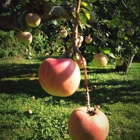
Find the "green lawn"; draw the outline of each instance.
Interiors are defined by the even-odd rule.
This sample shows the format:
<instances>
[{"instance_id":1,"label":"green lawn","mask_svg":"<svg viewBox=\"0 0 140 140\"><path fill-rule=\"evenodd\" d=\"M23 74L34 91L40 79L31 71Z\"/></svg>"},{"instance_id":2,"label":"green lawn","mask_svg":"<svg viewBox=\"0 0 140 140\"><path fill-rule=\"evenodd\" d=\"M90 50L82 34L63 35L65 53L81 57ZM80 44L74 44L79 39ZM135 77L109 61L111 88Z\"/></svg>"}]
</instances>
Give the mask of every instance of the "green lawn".
<instances>
[{"instance_id":1,"label":"green lawn","mask_svg":"<svg viewBox=\"0 0 140 140\"><path fill-rule=\"evenodd\" d=\"M38 68L41 62L45 58L36 58L31 61L26 59L15 58L10 60L6 59L0 59L0 140L70 140L70 137L68 133L68 128L67 124L69 115L75 108L86 105L85 100L85 95L83 75L83 71L81 69L82 78L80 86L77 92L73 95L69 97L65 98L60 98L51 96L43 91L39 83L37 75L38 73ZM88 74L90 94L91 106L100 105L101 108L107 116L109 120L110 124L110 131L107 140L140 140L140 62L133 62L131 68L126 76L121 73L114 72L109 69L97 69L88 65ZM26 110L32 110L33 114L28 114ZM93 88L96 84L97 89Z\"/></svg>"}]
</instances>

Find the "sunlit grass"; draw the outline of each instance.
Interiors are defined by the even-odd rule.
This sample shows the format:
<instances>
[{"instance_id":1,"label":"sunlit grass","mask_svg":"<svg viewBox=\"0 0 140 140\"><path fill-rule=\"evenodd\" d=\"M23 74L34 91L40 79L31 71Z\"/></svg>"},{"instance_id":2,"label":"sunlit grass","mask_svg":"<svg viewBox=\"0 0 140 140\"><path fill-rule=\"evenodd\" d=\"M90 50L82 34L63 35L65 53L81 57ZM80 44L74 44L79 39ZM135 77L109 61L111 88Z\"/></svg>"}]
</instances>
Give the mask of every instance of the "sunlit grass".
<instances>
[{"instance_id":1,"label":"sunlit grass","mask_svg":"<svg viewBox=\"0 0 140 140\"><path fill-rule=\"evenodd\" d=\"M36 58L31 61L26 59L21 59L1 60L0 63L0 140L65 140L70 140L67 124L70 113L76 108L82 106L86 105L85 99L84 78L83 74L83 70L81 70L82 78L81 83L79 88L75 94L69 97L65 98L54 97L44 92L39 83L38 78L38 68L41 62L45 58ZM91 106L100 105L102 111L104 111L108 118L110 123L110 131L107 140L139 140L140 136L140 93L140 63L133 63L132 66L127 75L122 74L111 71L111 67L107 68L99 69L88 66L88 73L90 100ZM32 114L28 114L28 110L32 110Z\"/></svg>"}]
</instances>

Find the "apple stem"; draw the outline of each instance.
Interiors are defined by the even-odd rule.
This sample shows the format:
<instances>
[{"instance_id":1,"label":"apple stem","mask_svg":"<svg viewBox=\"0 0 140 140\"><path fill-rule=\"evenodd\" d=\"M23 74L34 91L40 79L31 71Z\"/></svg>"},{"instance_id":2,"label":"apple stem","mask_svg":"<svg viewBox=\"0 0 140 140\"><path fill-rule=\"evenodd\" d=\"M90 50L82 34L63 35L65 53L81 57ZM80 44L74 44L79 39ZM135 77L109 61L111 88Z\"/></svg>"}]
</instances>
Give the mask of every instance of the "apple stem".
<instances>
[{"instance_id":1,"label":"apple stem","mask_svg":"<svg viewBox=\"0 0 140 140\"><path fill-rule=\"evenodd\" d=\"M82 60L84 71L84 77L85 81L84 82L86 91L85 92L86 100L87 108L87 112L91 111L90 110L90 98L88 84L88 78L86 66L84 64L83 56L82 55L79 50L79 49L76 45L76 40L78 36L78 32L79 20L79 16L80 6L81 0L77 0L76 15L76 16L73 32L73 38L72 43L74 54L78 53L80 57L81 61Z\"/></svg>"},{"instance_id":2,"label":"apple stem","mask_svg":"<svg viewBox=\"0 0 140 140\"><path fill-rule=\"evenodd\" d=\"M85 94L87 107L87 112L91 111L90 110L90 97L89 93L88 80L88 76L86 66L84 63L84 60L82 55L79 50L78 48L77 51L77 52L80 57L80 58L82 61L84 72L84 78L85 82L84 80L85 87L85 91L86 89Z\"/></svg>"}]
</instances>

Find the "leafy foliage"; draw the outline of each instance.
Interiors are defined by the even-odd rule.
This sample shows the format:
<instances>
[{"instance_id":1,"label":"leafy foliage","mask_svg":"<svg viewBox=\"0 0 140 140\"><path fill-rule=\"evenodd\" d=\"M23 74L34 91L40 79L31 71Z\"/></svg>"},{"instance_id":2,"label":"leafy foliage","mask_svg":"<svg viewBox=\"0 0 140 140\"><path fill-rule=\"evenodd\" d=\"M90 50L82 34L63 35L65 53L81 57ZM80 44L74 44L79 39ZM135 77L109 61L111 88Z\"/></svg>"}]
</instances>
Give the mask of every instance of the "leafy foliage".
<instances>
[{"instance_id":1,"label":"leafy foliage","mask_svg":"<svg viewBox=\"0 0 140 140\"><path fill-rule=\"evenodd\" d=\"M114 53L116 58L117 57L123 57L128 60L128 55L132 53L133 48L138 50L139 46L138 45L140 41L139 32L140 23L138 18L139 14L139 6L136 7L136 5L140 5L139 1L127 1L127 2L115 0L111 1L99 0L85 1L83 0L81 3L81 10L79 15L80 19L80 25L81 29L80 29L79 33L83 35L84 37L90 34L91 35L93 39L93 43L90 45L92 45L97 49L89 49L89 48L84 42L80 50L83 54L84 55L90 54L92 55L96 53L101 51L104 47L108 47L110 51L110 49L111 49L110 53ZM33 11L37 13L42 13L41 4L38 0L29 0L23 1L25 0L16 1L18 0L8 2L3 0L1 6L5 6L6 7L1 9L3 10L1 14L1 15L6 14L7 15L9 14L14 16L18 13L22 14ZM71 38L73 25L73 20L67 20L63 21L57 19L49 23L44 23L44 21L42 21L42 23L39 28L50 38L52 39L47 41L51 41L53 42L52 36L56 37L58 34L61 27L68 28L66 29L71 29L69 33L70 35L68 40L64 40L61 45L66 44L65 41L69 42L70 43L71 42ZM72 1L65 1L65 2L61 0L57 1L54 0L50 1L46 0L46 1L42 0L45 11L50 5L50 9L53 5L57 5L64 6L65 9L70 8L69 5L73 6L73 10L74 9L76 2L71 0ZM126 31L129 27L133 28L135 32L132 36L127 35ZM122 28L124 31L122 38L118 38L117 35L120 31ZM43 41L43 38L39 38L38 41L42 39ZM89 62L91 60L87 58ZM37 46L39 47L41 44ZM46 48L46 52L48 51ZM42 48L41 46L40 51ZM110 56L112 55L107 54ZM44 44L41 45L44 46ZM67 46L64 47L67 48Z\"/></svg>"},{"instance_id":2,"label":"leafy foliage","mask_svg":"<svg viewBox=\"0 0 140 140\"><path fill-rule=\"evenodd\" d=\"M0 37L0 45L1 43L0 52L0 58L6 58L14 56L22 55L24 54L25 46L24 46L18 42L15 38L14 33L13 31L9 32L6 32L0 31L1 36Z\"/></svg>"}]
</instances>

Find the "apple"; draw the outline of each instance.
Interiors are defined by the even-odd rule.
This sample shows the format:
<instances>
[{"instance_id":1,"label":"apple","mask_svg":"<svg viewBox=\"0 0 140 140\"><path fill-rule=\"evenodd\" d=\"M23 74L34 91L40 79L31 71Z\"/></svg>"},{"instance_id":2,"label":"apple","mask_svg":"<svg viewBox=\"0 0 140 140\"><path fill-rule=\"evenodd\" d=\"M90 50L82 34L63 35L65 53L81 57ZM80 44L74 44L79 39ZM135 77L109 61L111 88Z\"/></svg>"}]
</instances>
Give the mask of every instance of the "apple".
<instances>
[{"instance_id":1,"label":"apple","mask_svg":"<svg viewBox=\"0 0 140 140\"><path fill-rule=\"evenodd\" d=\"M99 54L95 54L93 61L92 61L95 66L98 67L103 67L107 65L108 61L107 56L106 55L102 53L97 53Z\"/></svg>"},{"instance_id":2,"label":"apple","mask_svg":"<svg viewBox=\"0 0 140 140\"><path fill-rule=\"evenodd\" d=\"M60 36L56 38L56 42L61 43L62 41L62 39L60 37Z\"/></svg>"},{"instance_id":3,"label":"apple","mask_svg":"<svg viewBox=\"0 0 140 140\"><path fill-rule=\"evenodd\" d=\"M17 38L19 42L24 44L27 45L31 44L32 40L32 34L29 32L20 32L17 34Z\"/></svg>"},{"instance_id":4,"label":"apple","mask_svg":"<svg viewBox=\"0 0 140 140\"><path fill-rule=\"evenodd\" d=\"M90 36L86 36L85 41L88 45L89 44L92 42L92 38Z\"/></svg>"},{"instance_id":5,"label":"apple","mask_svg":"<svg viewBox=\"0 0 140 140\"><path fill-rule=\"evenodd\" d=\"M134 56L137 52L137 49L134 48L131 52Z\"/></svg>"},{"instance_id":6,"label":"apple","mask_svg":"<svg viewBox=\"0 0 140 140\"><path fill-rule=\"evenodd\" d=\"M91 111L87 111L87 107L81 107L76 109L71 113L71 114L68 121L68 130L70 135L72 139L73 140L105 140L109 132L109 122L106 116L101 110L93 108Z\"/></svg>"},{"instance_id":7,"label":"apple","mask_svg":"<svg viewBox=\"0 0 140 140\"><path fill-rule=\"evenodd\" d=\"M120 57L119 59L117 59L116 64L117 66L121 66L125 63L124 62Z\"/></svg>"},{"instance_id":8,"label":"apple","mask_svg":"<svg viewBox=\"0 0 140 140\"><path fill-rule=\"evenodd\" d=\"M68 33L67 34L67 30L64 29L59 32L61 33L59 33L62 38L63 38L67 37Z\"/></svg>"},{"instance_id":9,"label":"apple","mask_svg":"<svg viewBox=\"0 0 140 140\"><path fill-rule=\"evenodd\" d=\"M75 43L76 47L81 47L82 43L82 42L79 37L77 39L76 37Z\"/></svg>"},{"instance_id":10,"label":"apple","mask_svg":"<svg viewBox=\"0 0 140 140\"><path fill-rule=\"evenodd\" d=\"M43 32L38 28L37 27L34 31L34 35L39 36L41 36L39 35Z\"/></svg>"},{"instance_id":11,"label":"apple","mask_svg":"<svg viewBox=\"0 0 140 140\"><path fill-rule=\"evenodd\" d=\"M78 38L79 38L82 43L84 39L83 36L79 36Z\"/></svg>"},{"instance_id":12,"label":"apple","mask_svg":"<svg viewBox=\"0 0 140 140\"><path fill-rule=\"evenodd\" d=\"M67 58L58 58L60 59L52 58L48 58L44 60L40 66L38 71L38 75L40 84L45 91L51 95L61 97L66 97L71 95L75 93L79 86L80 82L80 71L79 67L75 61L71 59Z\"/></svg>"},{"instance_id":13,"label":"apple","mask_svg":"<svg viewBox=\"0 0 140 140\"><path fill-rule=\"evenodd\" d=\"M73 60L79 60L80 58L80 57L78 53L77 53L73 56Z\"/></svg>"},{"instance_id":14,"label":"apple","mask_svg":"<svg viewBox=\"0 0 140 140\"><path fill-rule=\"evenodd\" d=\"M83 56L81 59L81 57L78 59L74 61L78 64L79 68L83 68L87 66L86 65L87 63L85 58Z\"/></svg>"},{"instance_id":15,"label":"apple","mask_svg":"<svg viewBox=\"0 0 140 140\"><path fill-rule=\"evenodd\" d=\"M25 20L28 25L28 26L32 27L36 27L40 25L41 21L41 19L39 15L35 13L28 13L27 15L26 13Z\"/></svg>"},{"instance_id":16,"label":"apple","mask_svg":"<svg viewBox=\"0 0 140 140\"><path fill-rule=\"evenodd\" d=\"M29 114L32 114L33 113L32 110L27 110L28 115Z\"/></svg>"},{"instance_id":17,"label":"apple","mask_svg":"<svg viewBox=\"0 0 140 140\"><path fill-rule=\"evenodd\" d=\"M125 32L124 29L119 29L117 33L117 37L119 38L123 38L125 36Z\"/></svg>"},{"instance_id":18,"label":"apple","mask_svg":"<svg viewBox=\"0 0 140 140\"><path fill-rule=\"evenodd\" d=\"M134 29L132 28L128 28L127 30L127 34L131 36L132 35L134 34Z\"/></svg>"}]
</instances>

